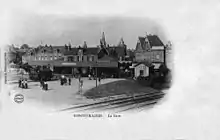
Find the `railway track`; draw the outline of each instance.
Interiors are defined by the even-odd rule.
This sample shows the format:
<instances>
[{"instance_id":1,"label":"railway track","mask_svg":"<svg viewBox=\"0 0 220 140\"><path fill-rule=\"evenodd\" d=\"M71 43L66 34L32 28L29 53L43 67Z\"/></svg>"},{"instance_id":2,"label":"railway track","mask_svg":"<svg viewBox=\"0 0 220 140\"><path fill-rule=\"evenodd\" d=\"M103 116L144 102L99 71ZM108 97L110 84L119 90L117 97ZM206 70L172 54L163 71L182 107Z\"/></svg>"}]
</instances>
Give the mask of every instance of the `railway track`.
<instances>
[{"instance_id":1,"label":"railway track","mask_svg":"<svg viewBox=\"0 0 220 140\"><path fill-rule=\"evenodd\" d=\"M158 92L152 92L150 93L133 96L123 97L122 98L110 99L105 101L101 101L89 104L82 105L78 105L68 108L59 111L70 111L71 113L78 112L91 112L89 113L98 112L108 111L111 112L121 112L131 110L137 108L145 107L145 106L157 104L156 103L166 94L160 91L156 91Z\"/></svg>"}]
</instances>

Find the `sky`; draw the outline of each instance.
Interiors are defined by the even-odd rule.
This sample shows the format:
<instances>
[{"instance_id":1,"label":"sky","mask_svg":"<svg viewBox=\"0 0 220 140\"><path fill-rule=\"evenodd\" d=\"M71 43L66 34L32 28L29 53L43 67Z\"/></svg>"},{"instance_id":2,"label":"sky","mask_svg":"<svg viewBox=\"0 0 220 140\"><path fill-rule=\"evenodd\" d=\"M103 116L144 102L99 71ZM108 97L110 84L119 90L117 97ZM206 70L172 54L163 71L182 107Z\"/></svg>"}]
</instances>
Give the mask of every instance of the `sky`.
<instances>
[{"instance_id":1,"label":"sky","mask_svg":"<svg viewBox=\"0 0 220 140\"><path fill-rule=\"evenodd\" d=\"M163 41L166 41L166 37L162 27L161 28L160 24L154 21L149 18L133 17L113 16L109 17L95 16L83 16L79 17L72 15L56 15L50 14L46 15L42 15L34 13L17 12L13 13L12 26L10 27L11 35L9 40L11 45L12 44L20 45L25 43L33 47L40 45L41 41L45 44L60 45L68 44L70 41L72 45L81 45L85 40L89 47L94 47L98 45L103 31L105 34L106 40L108 44L112 44L117 45L122 37L128 48L135 48L139 36L146 36L146 34L155 34L159 36ZM21 16L15 16L19 14Z\"/></svg>"}]
</instances>

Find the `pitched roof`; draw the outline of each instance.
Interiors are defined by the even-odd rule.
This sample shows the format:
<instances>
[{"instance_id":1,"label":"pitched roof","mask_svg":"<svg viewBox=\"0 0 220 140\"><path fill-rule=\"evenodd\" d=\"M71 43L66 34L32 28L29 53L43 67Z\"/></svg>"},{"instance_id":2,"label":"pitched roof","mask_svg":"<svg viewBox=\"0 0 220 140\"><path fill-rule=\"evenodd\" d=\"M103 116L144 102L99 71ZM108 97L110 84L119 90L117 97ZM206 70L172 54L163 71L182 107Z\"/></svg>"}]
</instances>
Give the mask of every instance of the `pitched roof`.
<instances>
[{"instance_id":1,"label":"pitched roof","mask_svg":"<svg viewBox=\"0 0 220 140\"><path fill-rule=\"evenodd\" d=\"M125 48L116 46L112 46L108 48L107 48L109 52L114 49L115 49L115 50L119 57L120 56L125 56L126 55L125 52Z\"/></svg>"},{"instance_id":2,"label":"pitched roof","mask_svg":"<svg viewBox=\"0 0 220 140\"><path fill-rule=\"evenodd\" d=\"M99 51L99 48L95 47L90 48L82 49L84 50L84 54L87 55L97 55ZM78 53L78 49L80 48L71 48L71 50L66 50L64 53L64 55L76 55Z\"/></svg>"},{"instance_id":3,"label":"pitched roof","mask_svg":"<svg viewBox=\"0 0 220 140\"><path fill-rule=\"evenodd\" d=\"M143 37L138 37L139 42L138 42L136 46L136 50L146 50L147 46L145 39L147 38Z\"/></svg>"},{"instance_id":4,"label":"pitched roof","mask_svg":"<svg viewBox=\"0 0 220 140\"><path fill-rule=\"evenodd\" d=\"M138 37L139 42L137 42L136 46L136 50L148 50L148 48L152 48L152 46L164 46L164 45L157 35L147 35L147 37Z\"/></svg>"},{"instance_id":5,"label":"pitched roof","mask_svg":"<svg viewBox=\"0 0 220 140\"><path fill-rule=\"evenodd\" d=\"M164 44L163 43L157 35L148 35L147 37L149 41L151 47L154 46L164 46Z\"/></svg>"},{"instance_id":6,"label":"pitched roof","mask_svg":"<svg viewBox=\"0 0 220 140\"><path fill-rule=\"evenodd\" d=\"M78 48L71 48L71 50L66 51L62 54L67 55L76 55L78 52Z\"/></svg>"},{"instance_id":7,"label":"pitched roof","mask_svg":"<svg viewBox=\"0 0 220 140\"><path fill-rule=\"evenodd\" d=\"M149 67L153 66L153 64L149 62L140 62L135 65L133 66L135 67L139 66L137 65L143 64Z\"/></svg>"},{"instance_id":8,"label":"pitched roof","mask_svg":"<svg viewBox=\"0 0 220 140\"><path fill-rule=\"evenodd\" d=\"M65 46L52 46L53 49L65 49Z\"/></svg>"},{"instance_id":9,"label":"pitched roof","mask_svg":"<svg viewBox=\"0 0 220 140\"><path fill-rule=\"evenodd\" d=\"M137 51L140 50L143 50L140 43L138 42L137 41L136 48L135 50Z\"/></svg>"},{"instance_id":10,"label":"pitched roof","mask_svg":"<svg viewBox=\"0 0 220 140\"><path fill-rule=\"evenodd\" d=\"M97 60L102 61L117 61L117 59L113 57L106 55L105 55L101 58Z\"/></svg>"},{"instance_id":11,"label":"pitched roof","mask_svg":"<svg viewBox=\"0 0 220 140\"><path fill-rule=\"evenodd\" d=\"M118 47L125 47L126 46L122 37L119 42Z\"/></svg>"},{"instance_id":12,"label":"pitched roof","mask_svg":"<svg viewBox=\"0 0 220 140\"><path fill-rule=\"evenodd\" d=\"M142 47L143 49L143 45L145 44L145 37L138 37L139 40Z\"/></svg>"},{"instance_id":13,"label":"pitched roof","mask_svg":"<svg viewBox=\"0 0 220 140\"><path fill-rule=\"evenodd\" d=\"M93 47L92 48L88 48L84 50L84 54L88 54L97 55L100 49L101 48Z\"/></svg>"}]
</instances>

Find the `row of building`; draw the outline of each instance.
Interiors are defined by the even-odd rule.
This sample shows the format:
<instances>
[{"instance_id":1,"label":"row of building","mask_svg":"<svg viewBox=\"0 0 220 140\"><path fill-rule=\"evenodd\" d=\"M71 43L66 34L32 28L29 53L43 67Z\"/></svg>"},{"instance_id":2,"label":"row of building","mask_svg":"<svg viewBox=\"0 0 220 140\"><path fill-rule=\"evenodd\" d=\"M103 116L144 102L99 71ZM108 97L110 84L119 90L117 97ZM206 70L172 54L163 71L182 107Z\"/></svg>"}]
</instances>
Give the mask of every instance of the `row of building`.
<instances>
[{"instance_id":1,"label":"row of building","mask_svg":"<svg viewBox=\"0 0 220 140\"><path fill-rule=\"evenodd\" d=\"M134 75L143 74L145 69L142 65L147 63L142 62L149 62L155 66L155 69L159 68L160 65L164 63L166 58L165 51L165 47L163 43L157 35L147 35L144 37L138 37L138 39L135 50L127 49L127 46L121 38L119 45L111 45L107 44L104 32L100 40L100 44L96 46L87 46L87 43L85 42L80 46L74 47L69 44L62 46L41 45L35 48L29 49L22 57L22 62L34 66L48 66L56 73L60 73L75 74L80 73L86 75L95 73L98 68L98 74L102 73L114 75L117 77L121 77L122 74L126 72L131 72L131 69L135 67L137 68L136 72L133 71Z\"/></svg>"}]
</instances>

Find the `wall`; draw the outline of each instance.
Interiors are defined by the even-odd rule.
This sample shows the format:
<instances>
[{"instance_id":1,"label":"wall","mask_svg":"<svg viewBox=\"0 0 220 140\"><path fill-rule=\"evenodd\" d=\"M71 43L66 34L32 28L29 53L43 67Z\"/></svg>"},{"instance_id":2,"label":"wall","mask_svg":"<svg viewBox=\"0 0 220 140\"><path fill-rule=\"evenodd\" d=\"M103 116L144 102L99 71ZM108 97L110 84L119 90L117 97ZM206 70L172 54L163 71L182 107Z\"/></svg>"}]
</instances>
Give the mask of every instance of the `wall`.
<instances>
[{"instance_id":1,"label":"wall","mask_svg":"<svg viewBox=\"0 0 220 140\"><path fill-rule=\"evenodd\" d=\"M143 70L144 72L143 76L149 76L149 67L145 66L144 64L141 64L136 67L135 68L135 77L138 77L140 74L140 70Z\"/></svg>"},{"instance_id":2,"label":"wall","mask_svg":"<svg viewBox=\"0 0 220 140\"><path fill-rule=\"evenodd\" d=\"M157 62L164 62L164 51L162 50L151 50L153 51L138 52L135 53L135 60L138 62L144 61Z\"/></svg>"}]
</instances>

